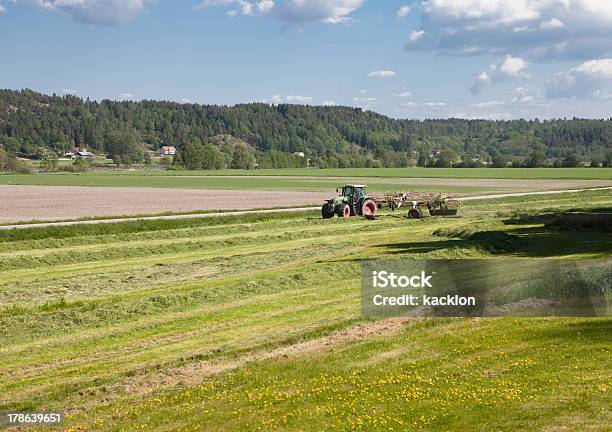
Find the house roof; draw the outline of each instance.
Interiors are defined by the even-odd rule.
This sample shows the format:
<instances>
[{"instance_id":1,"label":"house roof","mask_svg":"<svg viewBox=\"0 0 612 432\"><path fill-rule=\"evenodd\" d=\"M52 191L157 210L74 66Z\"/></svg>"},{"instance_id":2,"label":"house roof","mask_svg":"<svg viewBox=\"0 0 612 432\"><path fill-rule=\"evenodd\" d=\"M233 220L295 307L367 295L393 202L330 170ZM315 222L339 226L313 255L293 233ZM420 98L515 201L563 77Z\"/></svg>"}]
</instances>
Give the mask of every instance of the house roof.
<instances>
[{"instance_id":1,"label":"house roof","mask_svg":"<svg viewBox=\"0 0 612 432\"><path fill-rule=\"evenodd\" d=\"M175 150L177 149L173 146L162 146L161 149L164 150Z\"/></svg>"}]
</instances>

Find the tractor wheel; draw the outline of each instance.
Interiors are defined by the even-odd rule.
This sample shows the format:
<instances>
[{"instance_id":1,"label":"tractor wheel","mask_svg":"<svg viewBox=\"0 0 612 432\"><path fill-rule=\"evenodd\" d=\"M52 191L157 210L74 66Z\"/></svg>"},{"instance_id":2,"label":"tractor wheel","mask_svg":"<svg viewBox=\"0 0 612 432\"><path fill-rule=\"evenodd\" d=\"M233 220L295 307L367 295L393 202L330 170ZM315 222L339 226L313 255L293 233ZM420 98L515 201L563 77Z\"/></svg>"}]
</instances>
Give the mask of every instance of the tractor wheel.
<instances>
[{"instance_id":1,"label":"tractor wheel","mask_svg":"<svg viewBox=\"0 0 612 432\"><path fill-rule=\"evenodd\" d=\"M415 207L411 209L410 209L408 213L409 217L412 219L420 219L423 217L423 213L422 212L419 208Z\"/></svg>"},{"instance_id":2,"label":"tractor wheel","mask_svg":"<svg viewBox=\"0 0 612 432\"><path fill-rule=\"evenodd\" d=\"M325 219L333 218L334 214L333 206L330 205L326 203L326 204L323 205L321 210L322 218Z\"/></svg>"},{"instance_id":3,"label":"tractor wheel","mask_svg":"<svg viewBox=\"0 0 612 432\"><path fill-rule=\"evenodd\" d=\"M363 204L361 208L361 215L365 217L375 217L377 213L378 208L376 204L373 200L367 199Z\"/></svg>"},{"instance_id":4,"label":"tractor wheel","mask_svg":"<svg viewBox=\"0 0 612 432\"><path fill-rule=\"evenodd\" d=\"M336 210L336 213L338 217L350 217L350 209L349 205L345 204L342 204L338 206Z\"/></svg>"}]
</instances>

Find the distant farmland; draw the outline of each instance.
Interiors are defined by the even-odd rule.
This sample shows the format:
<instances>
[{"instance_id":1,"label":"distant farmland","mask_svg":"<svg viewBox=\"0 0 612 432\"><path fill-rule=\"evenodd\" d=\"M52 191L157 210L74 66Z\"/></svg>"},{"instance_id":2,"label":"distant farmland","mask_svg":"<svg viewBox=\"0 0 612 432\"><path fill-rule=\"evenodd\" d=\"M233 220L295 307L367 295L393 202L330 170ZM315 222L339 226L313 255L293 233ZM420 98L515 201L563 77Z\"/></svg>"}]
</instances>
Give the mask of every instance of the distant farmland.
<instances>
[{"instance_id":1,"label":"distant farmland","mask_svg":"<svg viewBox=\"0 0 612 432\"><path fill-rule=\"evenodd\" d=\"M5 197L0 203L0 223L18 222L36 220L64 220L68 219L186 212L283 207L306 205L320 205L323 201L336 195L335 189L344 184L357 183L368 185L370 193L402 191L438 192L466 196L522 192L579 189L612 186L612 179L575 179L469 178L393 177L394 173L411 173L411 170L339 170L334 172L340 177L326 177L311 175L269 175L290 172L285 170L256 172L238 171L220 171L216 175L200 172L91 172L78 174L0 175L0 192ZM415 170L420 173L437 172L451 174L466 170ZM609 172L605 170L592 169L576 171L584 177L592 173ZM317 170L298 170L297 173L322 173ZM495 169L481 169L474 172L496 173ZM527 170L524 174L537 174L540 170ZM382 174L364 178L365 174ZM499 171L509 174L510 170Z\"/></svg>"},{"instance_id":2,"label":"distant farmland","mask_svg":"<svg viewBox=\"0 0 612 432\"><path fill-rule=\"evenodd\" d=\"M333 192L337 186L347 183L365 183L375 192L406 190L457 193L469 195L504 192L519 192L537 190L566 189L605 186L612 186L612 169L473 169L349 169L331 170L297 169L286 170L238 171L234 170L205 172L201 171L133 171L91 172L76 174L61 173L33 175L0 175L0 185L83 186L224 189L259 190L286 190L320 192Z\"/></svg>"},{"instance_id":3,"label":"distant farmland","mask_svg":"<svg viewBox=\"0 0 612 432\"><path fill-rule=\"evenodd\" d=\"M206 175L273 176L288 176L337 177L372 177L395 178L457 178L480 179L612 179L612 168L428 168L415 167L411 168L355 168L321 169L294 168L288 169L267 169L247 171L243 170L197 171L167 171L166 175Z\"/></svg>"}]
</instances>

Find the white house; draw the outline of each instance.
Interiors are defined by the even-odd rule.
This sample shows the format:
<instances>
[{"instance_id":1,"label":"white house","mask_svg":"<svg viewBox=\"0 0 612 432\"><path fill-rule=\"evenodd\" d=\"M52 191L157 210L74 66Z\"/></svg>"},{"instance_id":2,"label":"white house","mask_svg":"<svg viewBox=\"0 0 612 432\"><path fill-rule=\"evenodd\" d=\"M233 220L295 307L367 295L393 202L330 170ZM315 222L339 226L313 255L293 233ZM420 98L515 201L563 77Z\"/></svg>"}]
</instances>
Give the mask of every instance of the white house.
<instances>
[{"instance_id":1,"label":"white house","mask_svg":"<svg viewBox=\"0 0 612 432\"><path fill-rule=\"evenodd\" d=\"M176 149L174 146L162 146L160 150L161 155L176 155L177 150Z\"/></svg>"},{"instance_id":2,"label":"white house","mask_svg":"<svg viewBox=\"0 0 612 432\"><path fill-rule=\"evenodd\" d=\"M81 158L90 159L94 157L93 153L84 149L81 149L81 147L74 147L72 151L69 152L64 154L64 157L68 157L72 159L79 158Z\"/></svg>"}]
</instances>

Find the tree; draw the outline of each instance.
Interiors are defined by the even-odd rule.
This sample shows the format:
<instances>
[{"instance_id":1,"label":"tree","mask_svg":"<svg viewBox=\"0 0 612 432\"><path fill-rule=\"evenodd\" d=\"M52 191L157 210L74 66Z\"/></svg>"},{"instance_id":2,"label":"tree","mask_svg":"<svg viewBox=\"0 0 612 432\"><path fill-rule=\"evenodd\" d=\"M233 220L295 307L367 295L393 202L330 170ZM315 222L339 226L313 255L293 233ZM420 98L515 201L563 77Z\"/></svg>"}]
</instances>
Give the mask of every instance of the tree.
<instances>
[{"instance_id":1,"label":"tree","mask_svg":"<svg viewBox=\"0 0 612 432\"><path fill-rule=\"evenodd\" d=\"M184 146L181 156L183 165L186 169L193 170L203 169L206 170L215 170L225 168L225 160L224 156L217 146L210 144L204 144L198 139L193 139Z\"/></svg>"},{"instance_id":2,"label":"tree","mask_svg":"<svg viewBox=\"0 0 612 432\"><path fill-rule=\"evenodd\" d=\"M142 162L144 158L144 151L136 134L132 131L126 130L120 131L111 131L105 139L105 150L111 157L116 165L122 164L126 166Z\"/></svg>"},{"instance_id":3,"label":"tree","mask_svg":"<svg viewBox=\"0 0 612 432\"><path fill-rule=\"evenodd\" d=\"M325 107L290 105L272 106L260 103L243 104L230 107L150 101L124 103L107 100L97 102L74 97L69 98L50 96L27 90L20 91L0 90L0 145L13 157L42 157L45 151L63 152L76 145L86 146L97 152L105 151L120 163L139 163L143 143L156 147L162 143L174 145L179 152L173 163L179 167L182 163L181 154L185 145L194 139L216 146L224 156L224 166L231 166L234 161L234 148L240 143L246 145L249 153L257 158L262 166L290 167L301 162L290 154L303 151L316 165L333 167L372 165L376 159L384 166L398 167L412 165L413 154L420 155L417 165L425 166L435 159L430 156L433 149L450 149L460 154L479 155L481 161L489 160L484 155L500 154L521 165L541 166L574 152L582 162L596 156L612 167L612 119L578 119L493 121L458 119L416 120L401 120L374 113L346 107ZM113 143L113 135L126 133L136 138L135 152ZM535 150L541 152L536 159L530 158ZM471 164L466 156L466 166Z\"/></svg>"},{"instance_id":4,"label":"tree","mask_svg":"<svg viewBox=\"0 0 612 432\"><path fill-rule=\"evenodd\" d=\"M73 162L72 169L73 171L80 172L86 172L90 164L89 163L86 159L82 158L75 158ZM121 162L120 160L119 163L115 161L116 162L118 166Z\"/></svg>"},{"instance_id":5,"label":"tree","mask_svg":"<svg viewBox=\"0 0 612 432\"><path fill-rule=\"evenodd\" d=\"M31 168L27 165L9 154L0 146L0 172L17 173L27 174L32 172Z\"/></svg>"},{"instance_id":6,"label":"tree","mask_svg":"<svg viewBox=\"0 0 612 432\"><path fill-rule=\"evenodd\" d=\"M244 169L249 170L254 168L256 161L255 157L253 155L245 145L236 145L234 149L232 157L231 168L236 169Z\"/></svg>"},{"instance_id":7,"label":"tree","mask_svg":"<svg viewBox=\"0 0 612 432\"><path fill-rule=\"evenodd\" d=\"M573 154L565 157L562 162L562 167L577 167L579 166L581 161L580 160L577 155Z\"/></svg>"},{"instance_id":8,"label":"tree","mask_svg":"<svg viewBox=\"0 0 612 432\"><path fill-rule=\"evenodd\" d=\"M14 170L15 160L5 151L0 146L0 172L11 172Z\"/></svg>"},{"instance_id":9,"label":"tree","mask_svg":"<svg viewBox=\"0 0 612 432\"><path fill-rule=\"evenodd\" d=\"M46 152L41 161L40 166L41 170L48 172L53 172L57 170L58 162L58 158L57 154L49 152Z\"/></svg>"},{"instance_id":10,"label":"tree","mask_svg":"<svg viewBox=\"0 0 612 432\"><path fill-rule=\"evenodd\" d=\"M427 154L423 153L420 153L417 162L417 166L422 167L427 167L428 163L428 158Z\"/></svg>"},{"instance_id":11,"label":"tree","mask_svg":"<svg viewBox=\"0 0 612 432\"><path fill-rule=\"evenodd\" d=\"M507 167L510 162L509 158L499 153L498 153L492 156L492 167L497 168L502 168Z\"/></svg>"},{"instance_id":12,"label":"tree","mask_svg":"<svg viewBox=\"0 0 612 432\"><path fill-rule=\"evenodd\" d=\"M540 150L535 150L533 151L532 151L526 163L528 167L541 167L545 166L546 158L545 154Z\"/></svg>"},{"instance_id":13,"label":"tree","mask_svg":"<svg viewBox=\"0 0 612 432\"><path fill-rule=\"evenodd\" d=\"M603 165L605 167L612 167L612 150L608 150L610 151L607 151L604 158Z\"/></svg>"},{"instance_id":14,"label":"tree","mask_svg":"<svg viewBox=\"0 0 612 432\"><path fill-rule=\"evenodd\" d=\"M450 149L443 149L440 153L437 159L435 167L443 168L452 167L453 163L458 162L460 158L458 154L454 151Z\"/></svg>"},{"instance_id":15,"label":"tree","mask_svg":"<svg viewBox=\"0 0 612 432\"><path fill-rule=\"evenodd\" d=\"M225 158L223 154L216 145L209 144L205 144L203 147L203 164L202 168L208 170L217 170L225 168Z\"/></svg>"}]
</instances>

